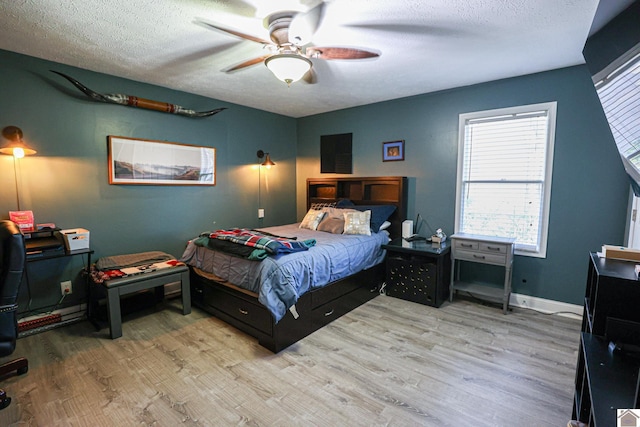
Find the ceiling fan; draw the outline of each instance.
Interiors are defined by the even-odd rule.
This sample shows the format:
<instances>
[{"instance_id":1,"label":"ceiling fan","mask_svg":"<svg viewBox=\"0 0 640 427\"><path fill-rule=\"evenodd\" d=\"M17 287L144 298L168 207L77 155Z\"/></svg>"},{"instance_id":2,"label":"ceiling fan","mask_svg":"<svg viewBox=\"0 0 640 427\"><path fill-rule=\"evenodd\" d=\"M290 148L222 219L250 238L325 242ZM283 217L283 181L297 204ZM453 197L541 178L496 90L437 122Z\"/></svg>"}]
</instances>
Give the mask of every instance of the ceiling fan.
<instances>
[{"instance_id":1,"label":"ceiling fan","mask_svg":"<svg viewBox=\"0 0 640 427\"><path fill-rule=\"evenodd\" d=\"M247 60L224 70L228 74L263 62L279 80L284 81L288 85L303 78L310 83L314 82L311 59L336 60L346 60L374 58L381 54L372 50L347 47L319 47L310 45L312 36L318 28L323 17L325 4L322 2L306 12L280 11L268 15L264 20L264 24L269 32L270 40L248 34L200 19L195 22L211 28L222 31L237 37L262 44L270 53Z\"/></svg>"}]
</instances>

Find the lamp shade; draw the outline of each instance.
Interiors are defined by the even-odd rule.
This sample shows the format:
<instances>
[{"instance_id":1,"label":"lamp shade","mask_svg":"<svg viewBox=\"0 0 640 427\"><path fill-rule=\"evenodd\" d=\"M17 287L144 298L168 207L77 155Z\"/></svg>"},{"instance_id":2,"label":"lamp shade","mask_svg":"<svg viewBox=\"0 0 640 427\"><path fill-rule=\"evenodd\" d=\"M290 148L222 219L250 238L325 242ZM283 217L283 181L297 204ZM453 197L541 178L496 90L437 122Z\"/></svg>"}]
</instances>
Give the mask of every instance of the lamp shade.
<instances>
[{"instance_id":1,"label":"lamp shade","mask_svg":"<svg viewBox=\"0 0 640 427\"><path fill-rule=\"evenodd\" d=\"M31 155L36 154L36 150L32 149L25 144L23 140L23 133L21 129L15 126L7 126L2 131L2 135L6 141L0 148L0 153L5 154L12 155L17 158L21 158L27 155Z\"/></svg>"},{"instance_id":2,"label":"lamp shade","mask_svg":"<svg viewBox=\"0 0 640 427\"><path fill-rule=\"evenodd\" d=\"M273 166L275 166L275 163L271 160L270 155L269 153L266 153L266 157L264 161L261 165L262 166L264 166L269 169L270 168Z\"/></svg>"},{"instance_id":3,"label":"lamp shade","mask_svg":"<svg viewBox=\"0 0 640 427\"><path fill-rule=\"evenodd\" d=\"M270 155L269 153L265 153L262 149L257 151L257 156L260 160L264 158L264 162L260 163L260 166L264 166L268 169L269 169L273 166L275 166L275 163L271 160Z\"/></svg>"},{"instance_id":4,"label":"lamp shade","mask_svg":"<svg viewBox=\"0 0 640 427\"><path fill-rule=\"evenodd\" d=\"M280 80L288 84L288 85L301 79L310 69L312 65L311 61L306 57L296 54L278 54L270 57L265 60L265 64L274 75Z\"/></svg>"}]
</instances>

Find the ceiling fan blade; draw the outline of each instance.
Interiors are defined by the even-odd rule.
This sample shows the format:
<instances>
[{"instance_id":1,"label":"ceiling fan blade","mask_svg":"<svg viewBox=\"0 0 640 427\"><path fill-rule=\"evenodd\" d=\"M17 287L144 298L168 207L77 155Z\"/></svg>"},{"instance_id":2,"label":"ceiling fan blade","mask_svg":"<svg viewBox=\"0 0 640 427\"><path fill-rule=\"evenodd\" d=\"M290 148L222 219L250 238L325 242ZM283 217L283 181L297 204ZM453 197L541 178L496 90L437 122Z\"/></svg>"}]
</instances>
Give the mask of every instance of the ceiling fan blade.
<instances>
[{"instance_id":1,"label":"ceiling fan blade","mask_svg":"<svg viewBox=\"0 0 640 427\"><path fill-rule=\"evenodd\" d=\"M324 0L307 12L301 12L296 14L291 21L288 32L288 36L289 42L298 46L302 46L310 43L313 35L319 27L324 15L325 5Z\"/></svg>"},{"instance_id":2,"label":"ceiling fan blade","mask_svg":"<svg viewBox=\"0 0 640 427\"><path fill-rule=\"evenodd\" d=\"M221 31L235 36L244 39L267 45L272 45L273 43L271 41L263 39L259 37L247 34L228 28L215 24L206 21L201 19L196 19L195 23L199 25Z\"/></svg>"},{"instance_id":3,"label":"ceiling fan blade","mask_svg":"<svg viewBox=\"0 0 640 427\"><path fill-rule=\"evenodd\" d=\"M311 58L315 58L329 60L340 60L363 59L379 57L380 53L369 50L352 48L338 47L314 47L306 48L306 55Z\"/></svg>"},{"instance_id":4,"label":"ceiling fan blade","mask_svg":"<svg viewBox=\"0 0 640 427\"><path fill-rule=\"evenodd\" d=\"M269 57L271 56L270 54L248 60L233 66L222 71L229 73L243 69L263 62Z\"/></svg>"}]
</instances>

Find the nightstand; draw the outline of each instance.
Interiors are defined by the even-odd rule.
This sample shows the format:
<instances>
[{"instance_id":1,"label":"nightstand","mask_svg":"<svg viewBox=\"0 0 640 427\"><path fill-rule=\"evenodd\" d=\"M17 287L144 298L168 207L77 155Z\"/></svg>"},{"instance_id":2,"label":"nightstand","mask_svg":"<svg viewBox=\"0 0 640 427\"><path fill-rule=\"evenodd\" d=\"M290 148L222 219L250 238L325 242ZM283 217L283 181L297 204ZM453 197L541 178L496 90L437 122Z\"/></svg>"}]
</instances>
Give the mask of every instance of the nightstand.
<instances>
[{"instance_id":1,"label":"nightstand","mask_svg":"<svg viewBox=\"0 0 640 427\"><path fill-rule=\"evenodd\" d=\"M463 233L456 233L450 237L452 248L451 256L452 260L451 269L452 267L450 293L450 301L453 300L454 291L464 291L474 294L482 295L502 302L504 314L507 315L511 291L512 267L514 252L515 238L494 237ZM460 262L469 262L494 265L504 267L504 288L498 288L486 285L480 282L464 282L459 280L459 273Z\"/></svg>"},{"instance_id":2,"label":"nightstand","mask_svg":"<svg viewBox=\"0 0 640 427\"><path fill-rule=\"evenodd\" d=\"M386 295L422 304L438 307L448 298L451 268L450 245L448 240L440 244L436 244L423 240L408 242L401 238L397 238L382 247L387 250L386 265Z\"/></svg>"}]
</instances>

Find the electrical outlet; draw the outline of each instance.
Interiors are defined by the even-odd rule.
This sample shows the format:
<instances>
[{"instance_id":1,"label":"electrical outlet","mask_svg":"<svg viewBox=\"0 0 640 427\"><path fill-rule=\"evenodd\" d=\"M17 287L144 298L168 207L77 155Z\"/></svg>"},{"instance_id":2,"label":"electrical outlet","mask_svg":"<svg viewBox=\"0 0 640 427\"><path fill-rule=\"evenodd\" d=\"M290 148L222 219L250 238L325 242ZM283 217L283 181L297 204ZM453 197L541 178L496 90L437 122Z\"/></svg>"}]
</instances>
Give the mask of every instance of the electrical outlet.
<instances>
[{"instance_id":1,"label":"electrical outlet","mask_svg":"<svg viewBox=\"0 0 640 427\"><path fill-rule=\"evenodd\" d=\"M265 210L261 208L259 209L258 210L258 218L264 218L265 214Z\"/></svg>"},{"instance_id":2,"label":"electrical outlet","mask_svg":"<svg viewBox=\"0 0 640 427\"><path fill-rule=\"evenodd\" d=\"M61 287L61 294L63 295L67 295L72 293L72 282L70 281L65 281L60 283Z\"/></svg>"}]
</instances>

